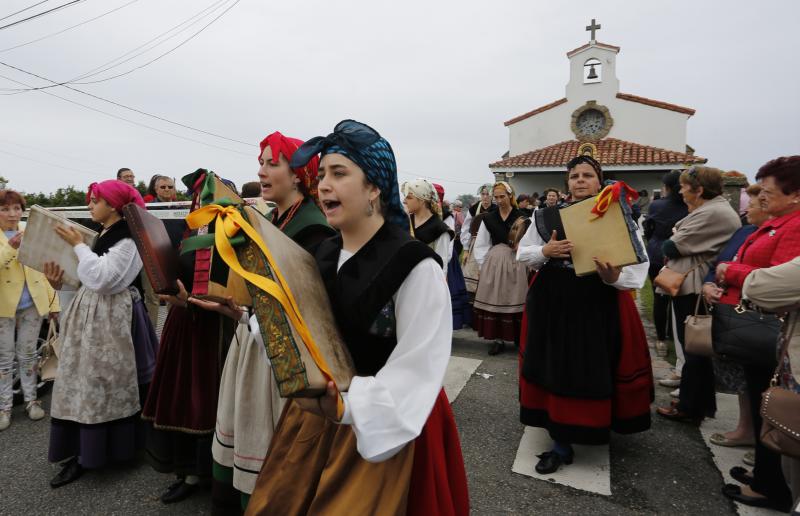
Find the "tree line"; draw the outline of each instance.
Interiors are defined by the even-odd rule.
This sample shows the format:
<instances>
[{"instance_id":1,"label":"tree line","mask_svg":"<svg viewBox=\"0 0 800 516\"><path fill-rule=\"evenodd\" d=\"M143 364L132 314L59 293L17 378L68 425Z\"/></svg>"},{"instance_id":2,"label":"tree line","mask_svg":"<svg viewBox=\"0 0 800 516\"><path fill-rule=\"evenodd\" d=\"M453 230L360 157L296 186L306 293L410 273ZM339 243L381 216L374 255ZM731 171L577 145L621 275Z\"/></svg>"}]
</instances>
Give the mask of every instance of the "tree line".
<instances>
[{"instance_id":1,"label":"tree line","mask_svg":"<svg viewBox=\"0 0 800 516\"><path fill-rule=\"evenodd\" d=\"M87 191L72 185L60 188L51 193L35 192L29 193L20 191L25 200L26 206L38 205L44 207L71 206L86 206L86 201ZM139 181L136 188L143 197L147 192L147 186L143 181ZM0 175L0 189L5 189L8 185L8 180ZM178 191L177 196L178 200L189 200L189 197L183 192Z\"/></svg>"}]
</instances>

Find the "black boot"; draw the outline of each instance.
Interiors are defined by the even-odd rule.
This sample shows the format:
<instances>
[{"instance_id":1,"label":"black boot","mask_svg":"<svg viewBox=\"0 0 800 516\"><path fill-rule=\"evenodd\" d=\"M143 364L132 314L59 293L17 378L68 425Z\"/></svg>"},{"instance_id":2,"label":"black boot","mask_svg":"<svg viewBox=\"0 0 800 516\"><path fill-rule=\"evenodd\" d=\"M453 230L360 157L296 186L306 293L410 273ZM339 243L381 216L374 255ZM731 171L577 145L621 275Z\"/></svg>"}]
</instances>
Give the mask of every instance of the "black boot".
<instances>
[{"instance_id":1,"label":"black boot","mask_svg":"<svg viewBox=\"0 0 800 516\"><path fill-rule=\"evenodd\" d=\"M191 496L198 488L198 484L187 484L184 479L180 479L176 483L172 484L164 494L160 498L161 502L165 504L177 503Z\"/></svg>"},{"instance_id":2,"label":"black boot","mask_svg":"<svg viewBox=\"0 0 800 516\"><path fill-rule=\"evenodd\" d=\"M65 462L62 469L50 482L51 488L57 488L70 483L78 479L82 474L84 470L78 461L78 457L73 457L73 458Z\"/></svg>"},{"instance_id":3,"label":"black boot","mask_svg":"<svg viewBox=\"0 0 800 516\"><path fill-rule=\"evenodd\" d=\"M567 465L572 464L574 456L572 453L568 456L563 456L554 451L549 451L537 456L540 460L535 467L536 472L540 474L548 474L553 473L559 469L562 464Z\"/></svg>"}]
</instances>

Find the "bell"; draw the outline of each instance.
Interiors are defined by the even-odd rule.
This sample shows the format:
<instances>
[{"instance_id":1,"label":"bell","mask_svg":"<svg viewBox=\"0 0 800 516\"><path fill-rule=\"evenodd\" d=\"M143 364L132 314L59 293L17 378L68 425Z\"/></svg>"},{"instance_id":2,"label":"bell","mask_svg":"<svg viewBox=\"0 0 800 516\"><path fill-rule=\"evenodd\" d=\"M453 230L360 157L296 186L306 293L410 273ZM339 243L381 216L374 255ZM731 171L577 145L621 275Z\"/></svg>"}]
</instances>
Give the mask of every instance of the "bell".
<instances>
[{"instance_id":1,"label":"bell","mask_svg":"<svg viewBox=\"0 0 800 516\"><path fill-rule=\"evenodd\" d=\"M589 73L586 79L596 79L599 77L598 76L595 70L595 65L591 63Z\"/></svg>"}]
</instances>

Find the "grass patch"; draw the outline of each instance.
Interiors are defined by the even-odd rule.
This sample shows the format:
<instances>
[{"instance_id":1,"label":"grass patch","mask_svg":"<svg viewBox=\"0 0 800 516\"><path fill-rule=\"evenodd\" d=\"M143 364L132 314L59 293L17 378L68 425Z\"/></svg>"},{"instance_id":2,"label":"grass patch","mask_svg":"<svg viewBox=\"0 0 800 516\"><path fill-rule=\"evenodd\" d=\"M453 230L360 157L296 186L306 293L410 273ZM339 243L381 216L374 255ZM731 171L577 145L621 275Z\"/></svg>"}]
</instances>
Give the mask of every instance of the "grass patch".
<instances>
[{"instance_id":1,"label":"grass patch","mask_svg":"<svg viewBox=\"0 0 800 516\"><path fill-rule=\"evenodd\" d=\"M653 324L653 291L649 277L648 277L643 287L639 291L640 301L645 317Z\"/></svg>"}]
</instances>

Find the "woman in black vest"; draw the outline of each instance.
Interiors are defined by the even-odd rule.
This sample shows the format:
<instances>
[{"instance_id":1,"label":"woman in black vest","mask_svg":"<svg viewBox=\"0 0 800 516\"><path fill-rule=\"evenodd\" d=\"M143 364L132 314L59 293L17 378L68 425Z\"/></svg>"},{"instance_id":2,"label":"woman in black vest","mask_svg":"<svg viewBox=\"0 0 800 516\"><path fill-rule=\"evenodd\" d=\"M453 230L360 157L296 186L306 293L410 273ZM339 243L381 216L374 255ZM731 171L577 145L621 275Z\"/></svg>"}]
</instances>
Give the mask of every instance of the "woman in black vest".
<instances>
[{"instance_id":1,"label":"woman in black vest","mask_svg":"<svg viewBox=\"0 0 800 516\"><path fill-rule=\"evenodd\" d=\"M62 317L59 371L53 387L49 457L50 462L66 461L51 482L53 489L65 485L79 478L85 469L100 468L111 462L131 461L144 443L144 434L140 425L139 412L153 375L157 340L141 299L140 271L142 263L126 222L122 217L122 208L130 202L145 207L141 195L132 187L116 179L90 185L87 197L92 220L104 227L91 249L83 241L82 234L73 228L57 228L58 235L73 247L79 261L77 273L82 285ZM61 289L63 273L56 264L48 263L44 271L54 289Z\"/></svg>"},{"instance_id":2,"label":"woman in black vest","mask_svg":"<svg viewBox=\"0 0 800 516\"><path fill-rule=\"evenodd\" d=\"M632 433L650 429L650 404L653 398L652 371L646 336L630 290L641 288L646 280L648 262L622 267L614 267L595 258L597 274L577 277L571 258L573 243L564 239L559 210L565 207L553 206L537 210L532 224L519 243L516 258L538 271L531 284L526 303L526 324L523 337L520 370L520 419L523 424L546 429L554 442L552 450L541 453L535 469L540 474L549 474L574 460L572 444L599 445L608 443L611 428L619 433ZM594 202L590 198L598 194L603 184L602 170L599 163L589 156L578 156L567 163L567 182L573 201Z\"/></svg>"},{"instance_id":3,"label":"woman in black vest","mask_svg":"<svg viewBox=\"0 0 800 516\"><path fill-rule=\"evenodd\" d=\"M333 312L357 371L346 393L339 393L331 381L326 394L316 399L293 399L283 414L246 514L396 514L406 508L409 514L467 514L469 509L466 480L454 418L441 385L449 358L452 329L449 296L438 256L428 247L408 235L408 219L400 203L394 155L389 143L370 127L348 119L338 124L331 135L311 139L294 154L291 164L299 166L321 152L319 195L328 222L342 233L321 243L315 257L332 304Z\"/></svg>"},{"instance_id":4,"label":"woman in black vest","mask_svg":"<svg viewBox=\"0 0 800 516\"><path fill-rule=\"evenodd\" d=\"M478 230L473 250L474 257L480 267L480 276L474 302L474 326L479 336L494 342L489 351L489 355L495 355L503 351L505 345L504 341L512 341L518 347L522 316L527 288L527 268L516 261L509 239L510 230L516 220L524 216L523 212L518 209L513 190L507 182L496 182L493 188L493 195L498 208L486 214Z\"/></svg>"},{"instance_id":5,"label":"woman in black vest","mask_svg":"<svg viewBox=\"0 0 800 516\"><path fill-rule=\"evenodd\" d=\"M451 242L455 233L441 219L441 210L438 199L438 195L433 185L424 178L402 184L401 191L404 197L403 202L409 215L411 232L412 236L431 247L439 256L443 263L445 272L451 257Z\"/></svg>"}]
</instances>

